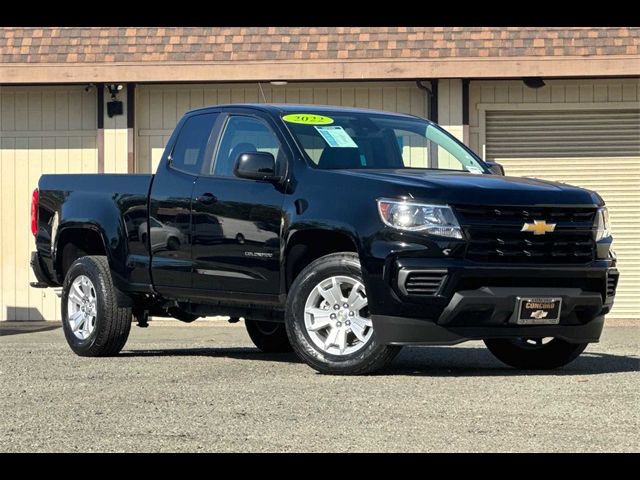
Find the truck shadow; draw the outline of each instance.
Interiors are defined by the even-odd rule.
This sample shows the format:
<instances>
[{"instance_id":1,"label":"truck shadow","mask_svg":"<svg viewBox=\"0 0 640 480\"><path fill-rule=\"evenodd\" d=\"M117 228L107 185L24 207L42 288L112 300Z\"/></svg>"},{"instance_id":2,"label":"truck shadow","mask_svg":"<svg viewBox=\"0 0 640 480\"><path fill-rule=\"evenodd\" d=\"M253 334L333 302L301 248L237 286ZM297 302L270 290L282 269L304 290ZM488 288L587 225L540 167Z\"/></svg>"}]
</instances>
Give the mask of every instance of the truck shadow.
<instances>
[{"instance_id":1,"label":"truck shadow","mask_svg":"<svg viewBox=\"0 0 640 480\"><path fill-rule=\"evenodd\" d=\"M34 321L10 321L6 322L0 322L0 337L5 336L13 335L34 333L54 330L62 327L62 323Z\"/></svg>"},{"instance_id":2,"label":"truck shadow","mask_svg":"<svg viewBox=\"0 0 640 480\"><path fill-rule=\"evenodd\" d=\"M453 347L408 347L403 350L389 367L378 375L433 376L535 376L590 375L631 372L640 371L640 356L630 355L617 355L598 352L585 352L573 362L564 367L553 370L520 370L511 368L504 365L496 359L492 355L486 348L478 347L457 348Z\"/></svg>"},{"instance_id":3,"label":"truck shadow","mask_svg":"<svg viewBox=\"0 0 640 480\"><path fill-rule=\"evenodd\" d=\"M243 360L249 360L292 363L301 363L296 355L292 353L264 353L255 348L249 347L204 347L202 348L168 349L140 350L127 350L120 352L119 357L180 357L201 356L219 358L229 358Z\"/></svg>"},{"instance_id":4,"label":"truck shadow","mask_svg":"<svg viewBox=\"0 0 640 480\"><path fill-rule=\"evenodd\" d=\"M576 360L565 367L554 370L517 370L505 366L495 359L486 348L467 347L463 348L447 347L405 347L388 368L374 375L377 376L449 376L453 377L468 376L527 376L592 375L640 371L640 356L616 355L598 352L585 352ZM220 357L251 361L261 361L291 363L302 363L294 353L263 353L256 349L248 347L226 348L214 348L196 348L152 350L130 350L119 353L123 357L203 356L210 357Z\"/></svg>"}]
</instances>

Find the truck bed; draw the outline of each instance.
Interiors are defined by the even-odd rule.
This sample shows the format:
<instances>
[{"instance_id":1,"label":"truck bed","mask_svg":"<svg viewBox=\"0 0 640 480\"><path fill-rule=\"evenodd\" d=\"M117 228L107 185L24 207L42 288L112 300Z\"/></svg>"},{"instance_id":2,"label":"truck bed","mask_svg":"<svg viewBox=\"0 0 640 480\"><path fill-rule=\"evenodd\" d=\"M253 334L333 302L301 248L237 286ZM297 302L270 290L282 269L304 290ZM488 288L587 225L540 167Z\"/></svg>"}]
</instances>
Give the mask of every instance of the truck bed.
<instances>
[{"instance_id":1,"label":"truck bed","mask_svg":"<svg viewBox=\"0 0 640 480\"><path fill-rule=\"evenodd\" d=\"M99 235L107 251L117 282L122 285L136 285L141 286L150 284L148 267L149 263L149 254L146 244L142 242L139 234L140 226L147 222L148 196L153 176L149 174L69 174L67 175L43 175L39 182L39 218L36 239L37 248L40 253L45 273L52 283L60 284L62 279L57 275L52 253L52 234L58 238L74 228L87 228Z\"/></svg>"}]
</instances>

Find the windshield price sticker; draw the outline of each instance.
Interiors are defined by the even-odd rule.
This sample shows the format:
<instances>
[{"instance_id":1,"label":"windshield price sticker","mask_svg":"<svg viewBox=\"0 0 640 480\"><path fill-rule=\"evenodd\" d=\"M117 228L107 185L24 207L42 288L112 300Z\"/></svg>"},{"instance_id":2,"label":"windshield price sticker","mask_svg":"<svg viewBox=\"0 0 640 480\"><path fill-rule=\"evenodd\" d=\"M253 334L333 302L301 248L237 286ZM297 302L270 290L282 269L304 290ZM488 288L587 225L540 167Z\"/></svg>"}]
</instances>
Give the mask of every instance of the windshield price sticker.
<instances>
[{"instance_id":1,"label":"windshield price sticker","mask_svg":"<svg viewBox=\"0 0 640 480\"><path fill-rule=\"evenodd\" d=\"M334 120L329 117L319 115L303 113L298 113L296 114L289 114L282 117L284 121L291 123L303 124L312 125L327 125L332 124Z\"/></svg>"},{"instance_id":2,"label":"windshield price sticker","mask_svg":"<svg viewBox=\"0 0 640 480\"><path fill-rule=\"evenodd\" d=\"M342 126L335 126L321 127L315 126L316 129L324 139L330 147L339 148L358 148L357 144L354 141L344 129Z\"/></svg>"}]
</instances>

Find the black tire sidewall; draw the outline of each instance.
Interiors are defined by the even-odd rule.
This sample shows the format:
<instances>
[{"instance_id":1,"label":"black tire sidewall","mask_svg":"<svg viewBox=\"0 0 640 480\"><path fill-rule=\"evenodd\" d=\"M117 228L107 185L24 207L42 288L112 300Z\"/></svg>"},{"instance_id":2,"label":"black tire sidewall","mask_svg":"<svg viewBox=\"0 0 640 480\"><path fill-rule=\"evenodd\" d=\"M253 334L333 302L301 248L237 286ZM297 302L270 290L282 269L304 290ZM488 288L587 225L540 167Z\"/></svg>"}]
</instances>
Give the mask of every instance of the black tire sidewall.
<instances>
[{"instance_id":1,"label":"black tire sidewall","mask_svg":"<svg viewBox=\"0 0 640 480\"><path fill-rule=\"evenodd\" d=\"M92 261L90 257L82 257L74 262L67 272L63 286L61 301L62 321L64 333L67 341L74 352L80 355L87 354L98 344L103 340L104 328L106 321L106 297L109 291L108 285L97 264ZM85 275L90 279L94 286L96 293L96 308L97 312L94 330L88 338L83 340L75 336L71 329L68 319L68 300L69 292L74 280L81 275Z\"/></svg>"},{"instance_id":2,"label":"black tire sidewall","mask_svg":"<svg viewBox=\"0 0 640 480\"><path fill-rule=\"evenodd\" d=\"M169 237L167 241L167 249L173 251L178 250L180 247L180 242L178 238L174 237Z\"/></svg>"},{"instance_id":3,"label":"black tire sidewall","mask_svg":"<svg viewBox=\"0 0 640 480\"><path fill-rule=\"evenodd\" d=\"M284 323L280 322L273 322L245 319L245 327L249 336L256 347L265 353L291 352L292 350ZM273 330L267 334L263 329L265 323L270 327L273 326Z\"/></svg>"},{"instance_id":4,"label":"black tire sidewall","mask_svg":"<svg viewBox=\"0 0 640 480\"><path fill-rule=\"evenodd\" d=\"M349 355L340 356L329 354L318 349L311 339L304 324L304 311L306 300L313 289L322 281L333 276L349 276L364 284L358 257L354 254L343 253L328 255L313 262L302 271L293 283L288 296L285 318L290 341L297 354L308 364L322 373L354 374L363 373L368 373L368 365L375 363L376 359L385 354L391 347L377 344L375 340L375 331L365 347L360 350Z\"/></svg>"}]
</instances>

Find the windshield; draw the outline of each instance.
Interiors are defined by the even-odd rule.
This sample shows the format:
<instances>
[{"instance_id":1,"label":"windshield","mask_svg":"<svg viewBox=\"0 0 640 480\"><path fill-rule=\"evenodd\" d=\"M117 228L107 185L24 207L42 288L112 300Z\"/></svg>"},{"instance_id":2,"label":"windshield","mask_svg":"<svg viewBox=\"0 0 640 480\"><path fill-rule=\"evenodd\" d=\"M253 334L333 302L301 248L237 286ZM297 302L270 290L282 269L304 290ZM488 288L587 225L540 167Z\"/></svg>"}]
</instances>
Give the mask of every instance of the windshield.
<instances>
[{"instance_id":1,"label":"windshield","mask_svg":"<svg viewBox=\"0 0 640 480\"><path fill-rule=\"evenodd\" d=\"M418 118L403 118L370 113L326 113L321 115L312 111L283 115L282 119L314 165L322 169L406 169L410 168L452 170L474 173L487 173L486 169L475 156L466 149L462 144L436 125Z\"/></svg>"}]
</instances>

